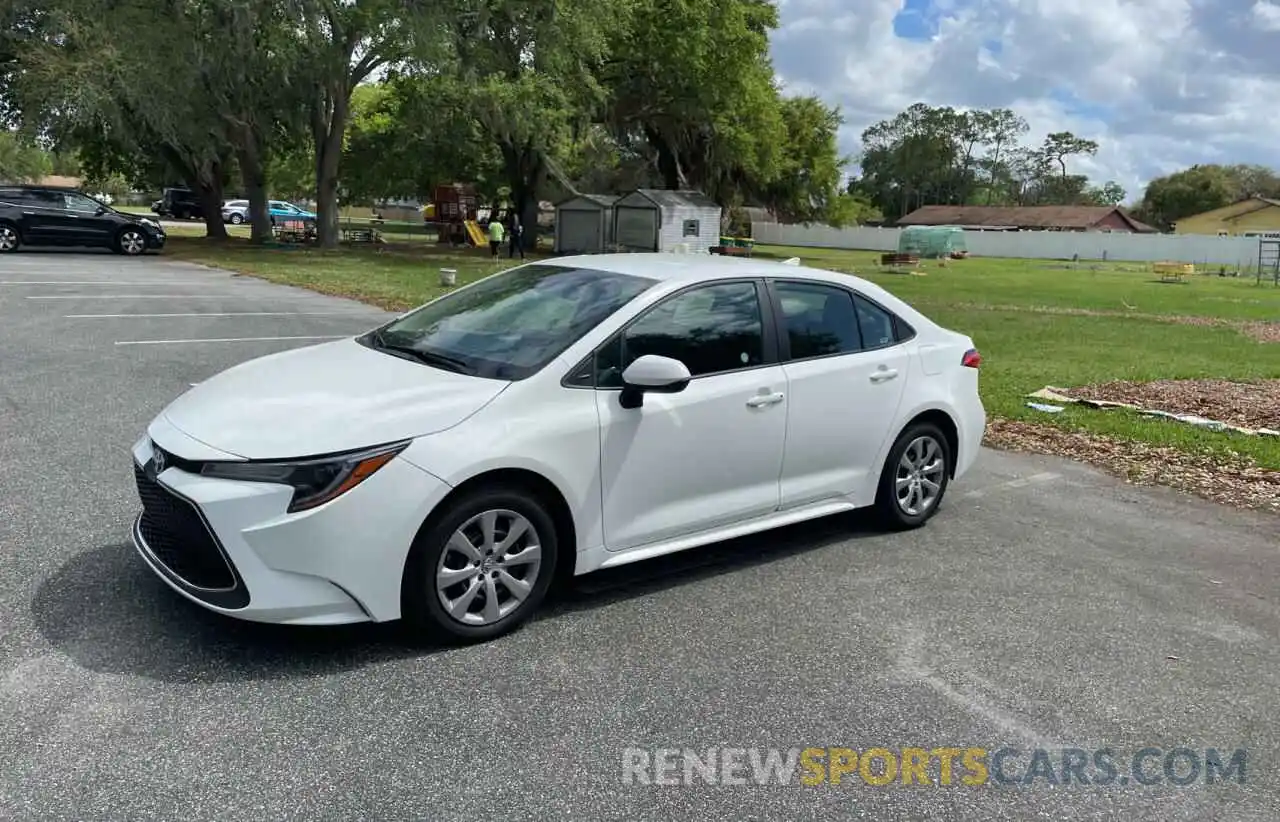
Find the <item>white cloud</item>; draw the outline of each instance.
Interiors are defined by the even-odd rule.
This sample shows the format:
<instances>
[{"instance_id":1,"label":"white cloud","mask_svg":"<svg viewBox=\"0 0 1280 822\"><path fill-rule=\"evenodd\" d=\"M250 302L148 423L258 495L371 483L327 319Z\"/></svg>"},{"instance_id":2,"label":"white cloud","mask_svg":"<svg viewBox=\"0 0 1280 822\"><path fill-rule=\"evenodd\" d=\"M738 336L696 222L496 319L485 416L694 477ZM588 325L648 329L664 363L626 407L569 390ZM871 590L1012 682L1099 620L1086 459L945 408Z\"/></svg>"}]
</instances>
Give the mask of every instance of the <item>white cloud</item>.
<instances>
[{"instance_id":1,"label":"white cloud","mask_svg":"<svg viewBox=\"0 0 1280 822\"><path fill-rule=\"evenodd\" d=\"M1280 32L1280 4L1266 0L1256 0L1251 10L1253 21L1265 30L1271 32Z\"/></svg>"},{"instance_id":2,"label":"white cloud","mask_svg":"<svg viewBox=\"0 0 1280 822\"><path fill-rule=\"evenodd\" d=\"M1099 142L1098 156L1077 161L1077 170L1102 180L1116 179L1135 197L1149 178L1199 162L1259 162L1280 167L1280 148L1273 139L1280 126L1280 47L1280 3L1269 0L1094 0L1090 3L1068 3L1063 0L937 0L923 17L937 26L913 40L894 35L894 19L903 9L905 0L789 0L781 6L782 29L774 36L775 66L788 88L813 92L840 106L848 122L842 133L845 151L857 152L857 136L865 127L918 101L961 107L1011 106L1031 122L1033 140L1053 131L1069 130Z\"/></svg>"}]
</instances>

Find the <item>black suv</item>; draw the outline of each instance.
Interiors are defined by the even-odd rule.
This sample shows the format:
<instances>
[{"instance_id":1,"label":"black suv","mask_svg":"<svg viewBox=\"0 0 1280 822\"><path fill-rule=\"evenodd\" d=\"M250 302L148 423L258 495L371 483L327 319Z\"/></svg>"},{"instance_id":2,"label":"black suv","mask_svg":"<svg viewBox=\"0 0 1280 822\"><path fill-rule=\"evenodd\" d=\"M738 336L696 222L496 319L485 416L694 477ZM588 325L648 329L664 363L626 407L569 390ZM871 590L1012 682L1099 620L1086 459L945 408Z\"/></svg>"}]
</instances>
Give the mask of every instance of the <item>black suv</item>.
<instances>
[{"instance_id":1,"label":"black suv","mask_svg":"<svg viewBox=\"0 0 1280 822\"><path fill-rule=\"evenodd\" d=\"M204 219L204 213L198 197L189 189L178 187L164 189L161 199L156 201L152 205L152 211L162 217L172 217L176 219Z\"/></svg>"},{"instance_id":2,"label":"black suv","mask_svg":"<svg viewBox=\"0 0 1280 822\"><path fill-rule=\"evenodd\" d=\"M13 252L21 245L42 246L78 246L105 247L125 255L139 255L150 249L161 249L167 236L158 222L146 217L116 211L74 189L27 186L0 186L0 253Z\"/></svg>"}]
</instances>

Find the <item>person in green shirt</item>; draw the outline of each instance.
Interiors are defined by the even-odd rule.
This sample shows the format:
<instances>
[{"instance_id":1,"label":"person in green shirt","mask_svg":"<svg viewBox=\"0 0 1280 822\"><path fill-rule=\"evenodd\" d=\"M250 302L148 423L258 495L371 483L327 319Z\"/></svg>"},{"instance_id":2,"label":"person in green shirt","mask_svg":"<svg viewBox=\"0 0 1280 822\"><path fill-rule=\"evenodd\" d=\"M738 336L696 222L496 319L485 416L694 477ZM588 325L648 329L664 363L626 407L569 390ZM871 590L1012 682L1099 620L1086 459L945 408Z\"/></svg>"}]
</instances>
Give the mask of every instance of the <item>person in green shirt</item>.
<instances>
[{"instance_id":1,"label":"person in green shirt","mask_svg":"<svg viewBox=\"0 0 1280 822\"><path fill-rule=\"evenodd\" d=\"M495 215L489 220L488 231L489 243L491 251L491 257L497 260L505 235L505 228L500 220Z\"/></svg>"}]
</instances>

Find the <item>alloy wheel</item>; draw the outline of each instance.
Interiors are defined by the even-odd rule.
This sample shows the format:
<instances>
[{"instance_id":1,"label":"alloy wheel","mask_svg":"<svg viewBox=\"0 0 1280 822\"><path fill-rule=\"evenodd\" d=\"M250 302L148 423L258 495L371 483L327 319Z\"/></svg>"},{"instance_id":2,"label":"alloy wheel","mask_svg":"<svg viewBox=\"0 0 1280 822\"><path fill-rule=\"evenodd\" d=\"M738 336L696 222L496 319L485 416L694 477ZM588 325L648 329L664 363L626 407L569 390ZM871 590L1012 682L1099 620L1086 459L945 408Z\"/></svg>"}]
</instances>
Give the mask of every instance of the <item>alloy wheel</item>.
<instances>
[{"instance_id":1,"label":"alloy wheel","mask_svg":"<svg viewBox=\"0 0 1280 822\"><path fill-rule=\"evenodd\" d=\"M120 240L120 247L123 252L128 255L137 255L145 251L146 245L145 240L141 233L135 230L128 230L121 235Z\"/></svg>"},{"instance_id":2,"label":"alloy wheel","mask_svg":"<svg viewBox=\"0 0 1280 822\"><path fill-rule=\"evenodd\" d=\"M10 226L0 226L0 252L6 252L15 250L18 245L18 236L16 230Z\"/></svg>"},{"instance_id":3,"label":"alloy wheel","mask_svg":"<svg viewBox=\"0 0 1280 822\"><path fill-rule=\"evenodd\" d=\"M942 491L942 484L946 468L944 447L933 437L926 434L913 439L907 446L897 466L894 489L897 505L904 514L912 517L920 515L931 508L938 500Z\"/></svg>"},{"instance_id":4,"label":"alloy wheel","mask_svg":"<svg viewBox=\"0 0 1280 822\"><path fill-rule=\"evenodd\" d=\"M452 534L441 553L435 576L437 595L445 613L458 622L473 626L486 626L498 622L520 608L534 589L542 563L542 545L538 532L528 519L515 511L499 509L485 511L470 518Z\"/></svg>"}]
</instances>

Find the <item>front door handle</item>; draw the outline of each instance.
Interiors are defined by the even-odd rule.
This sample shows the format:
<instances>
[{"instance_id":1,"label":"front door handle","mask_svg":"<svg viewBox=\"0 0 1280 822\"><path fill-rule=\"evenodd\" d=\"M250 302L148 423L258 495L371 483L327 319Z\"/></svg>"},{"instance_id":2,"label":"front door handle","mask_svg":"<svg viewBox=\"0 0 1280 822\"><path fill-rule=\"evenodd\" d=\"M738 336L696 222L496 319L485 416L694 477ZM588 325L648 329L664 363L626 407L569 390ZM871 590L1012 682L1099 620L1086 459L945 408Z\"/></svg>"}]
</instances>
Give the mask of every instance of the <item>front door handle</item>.
<instances>
[{"instance_id":1,"label":"front door handle","mask_svg":"<svg viewBox=\"0 0 1280 822\"><path fill-rule=\"evenodd\" d=\"M782 402L786 396L782 393L778 392L777 393L761 394L751 398L746 403L749 408L758 408L777 404Z\"/></svg>"},{"instance_id":2,"label":"front door handle","mask_svg":"<svg viewBox=\"0 0 1280 822\"><path fill-rule=\"evenodd\" d=\"M889 381L897 377L899 373L896 369L881 368L875 372L870 376L871 383L880 383Z\"/></svg>"}]
</instances>

